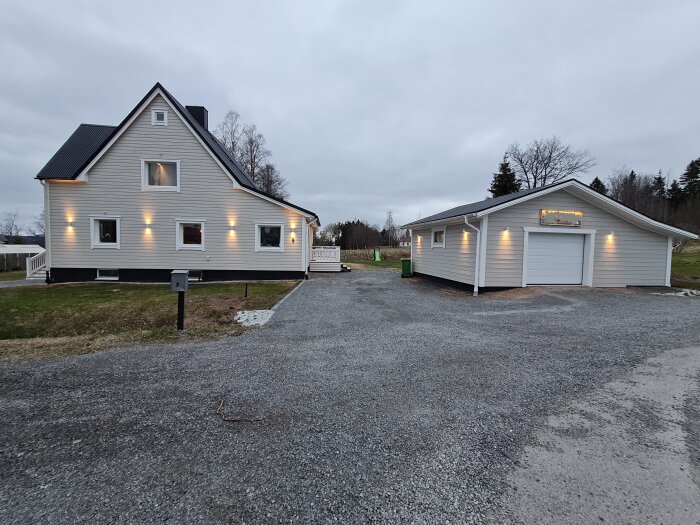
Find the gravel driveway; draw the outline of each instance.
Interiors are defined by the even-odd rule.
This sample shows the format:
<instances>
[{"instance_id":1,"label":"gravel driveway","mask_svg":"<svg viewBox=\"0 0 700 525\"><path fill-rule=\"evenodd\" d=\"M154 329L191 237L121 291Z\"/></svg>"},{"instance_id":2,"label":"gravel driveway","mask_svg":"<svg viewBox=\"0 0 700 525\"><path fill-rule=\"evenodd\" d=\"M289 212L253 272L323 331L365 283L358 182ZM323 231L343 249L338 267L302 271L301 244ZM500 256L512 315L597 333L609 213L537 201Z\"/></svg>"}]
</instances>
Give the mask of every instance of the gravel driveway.
<instances>
[{"instance_id":1,"label":"gravel driveway","mask_svg":"<svg viewBox=\"0 0 700 525\"><path fill-rule=\"evenodd\" d=\"M282 305L264 328L234 339L185 347L134 348L48 362L0 366L0 523L253 522L406 522L541 521L540 509L514 494L526 478L557 480L540 460L554 421L581 400L605 404L600 396L614 385L660 373L672 375L684 362L678 355L696 356L700 340L700 298L656 296L645 290L539 289L517 290L477 297L417 279L404 280L391 271L356 271L349 274L316 274ZM687 491L697 490L700 443L697 408L700 359L688 358L683 387L673 388L675 399L657 407L652 398L665 395L661 388L635 411L630 437L670 431L666 435L690 481ZM587 516L590 521L605 517L605 506L617 505L614 494L586 493L581 496L600 512ZM581 448L593 448L599 435L571 433ZM613 426L620 411L613 408L590 419ZM665 417L668 403L675 405L672 421ZM226 419L215 415L222 399ZM635 514L633 502L625 513Z\"/></svg>"}]
</instances>

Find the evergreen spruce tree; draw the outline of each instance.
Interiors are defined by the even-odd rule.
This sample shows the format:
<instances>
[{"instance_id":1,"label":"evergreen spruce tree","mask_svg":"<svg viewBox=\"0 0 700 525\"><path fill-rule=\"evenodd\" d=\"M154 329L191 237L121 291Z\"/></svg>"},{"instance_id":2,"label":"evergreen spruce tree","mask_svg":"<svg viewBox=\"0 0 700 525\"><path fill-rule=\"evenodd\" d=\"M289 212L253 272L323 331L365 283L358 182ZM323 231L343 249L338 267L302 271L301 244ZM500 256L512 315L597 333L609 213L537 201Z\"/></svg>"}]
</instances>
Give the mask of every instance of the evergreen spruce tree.
<instances>
[{"instance_id":1,"label":"evergreen spruce tree","mask_svg":"<svg viewBox=\"0 0 700 525\"><path fill-rule=\"evenodd\" d=\"M666 182L665 178L661 174L660 170L658 175L652 180L652 188L651 186L653 196L658 199L664 199L666 196Z\"/></svg>"},{"instance_id":2,"label":"evergreen spruce tree","mask_svg":"<svg viewBox=\"0 0 700 525\"><path fill-rule=\"evenodd\" d=\"M673 180L668 189L667 194L667 199L670 204L672 209L675 210L684 199L684 193L683 189L677 180Z\"/></svg>"},{"instance_id":3,"label":"evergreen spruce tree","mask_svg":"<svg viewBox=\"0 0 700 525\"><path fill-rule=\"evenodd\" d=\"M488 191L492 194L492 197L497 197L514 193L521 190L521 183L517 178L515 173L511 167L506 154L504 155L503 160L499 165L499 169L498 173L494 173L491 185Z\"/></svg>"},{"instance_id":4,"label":"evergreen spruce tree","mask_svg":"<svg viewBox=\"0 0 700 525\"><path fill-rule=\"evenodd\" d=\"M607 195L608 190L604 183L597 177L596 176L592 182L591 181L590 188L604 195Z\"/></svg>"},{"instance_id":5,"label":"evergreen spruce tree","mask_svg":"<svg viewBox=\"0 0 700 525\"><path fill-rule=\"evenodd\" d=\"M680 183L683 189L685 196L692 199L700 197L700 157L690 162L686 168L686 171L680 176Z\"/></svg>"}]
</instances>

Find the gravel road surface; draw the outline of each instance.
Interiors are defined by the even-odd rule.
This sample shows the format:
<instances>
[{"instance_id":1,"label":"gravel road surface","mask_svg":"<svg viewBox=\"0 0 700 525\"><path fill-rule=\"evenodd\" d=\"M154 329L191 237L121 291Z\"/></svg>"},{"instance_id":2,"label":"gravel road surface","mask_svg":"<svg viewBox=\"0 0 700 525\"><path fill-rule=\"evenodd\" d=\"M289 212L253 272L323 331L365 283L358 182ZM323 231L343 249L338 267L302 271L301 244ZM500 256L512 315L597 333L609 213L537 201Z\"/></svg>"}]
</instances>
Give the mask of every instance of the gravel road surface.
<instances>
[{"instance_id":1,"label":"gravel road surface","mask_svg":"<svg viewBox=\"0 0 700 525\"><path fill-rule=\"evenodd\" d=\"M285 302L265 326L239 338L187 346L139 347L46 362L0 365L0 523L79 523L368 522L464 523L508 520L537 521L549 514L513 491L537 472L564 499L589 488L588 504L597 506L587 521L620 517L620 495L599 490L598 481L575 476L576 489L556 484L558 469L543 469L548 440L557 438L558 466L587 469L604 440L643 439L629 445L630 452L645 458L668 452L664 459L643 461L673 483L675 471L690 496L698 484L698 374L684 374L680 385L662 386L686 360L698 363L693 348L700 346L700 298L651 295L648 290L544 289L516 290L478 297L418 279L401 279L396 272L367 270L335 275L316 274ZM656 491L648 476L637 486L637 465L619 458L619 470L600 470L600 475L618 479L629 495L626 505L645 504L634 519L654 511L653 498L668 498L671 490ZM655 395L638 391L625 401L628 382L644 383L648 376ZM628 451L617 443L606 457ZM620 397L611 405L605 403L606 396ZM566 513L580 512L581 507L569 506Z\"/></svg>"}]
</instances>

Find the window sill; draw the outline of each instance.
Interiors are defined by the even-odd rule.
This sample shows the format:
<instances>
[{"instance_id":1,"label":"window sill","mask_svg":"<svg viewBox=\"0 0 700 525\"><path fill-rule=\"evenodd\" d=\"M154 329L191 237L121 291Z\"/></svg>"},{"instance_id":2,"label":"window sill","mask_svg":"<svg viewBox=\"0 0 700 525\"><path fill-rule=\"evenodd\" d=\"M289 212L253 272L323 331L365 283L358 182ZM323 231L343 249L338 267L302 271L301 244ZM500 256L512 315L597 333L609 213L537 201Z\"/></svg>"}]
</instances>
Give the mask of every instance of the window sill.
<instances>
[{"instance_id":1,"label":"window sill","mask_svg":"<svg viewBox=\"0 0 700 525\"><path fill-rule=\"evenodd\" d=\"M141 191L147 192L145 191L162 192L180 192L180 188L176 186L144 186Z\"/></svg>"},{"instance_id":2,"label":"window sill","mask_svg":"<svg viewBox=\"0 0 700 525\"><path fill-rule=\"evenodd\" d=\"M204 246L200 245L181 245L176 248L177 251L200 251L204 252L205 251Z\"/></svg>"},{"instance_id":3,"label":"window sill","mask_svg":"<svg viewBox=\"0 0 700 525\"><path fill-rule=\"evenodd\" d=\"M118 244L113 245L105 244L95 244L91 246L91 249L114 249L116 250L121 248Z\"/></svg>"}]
</instances>

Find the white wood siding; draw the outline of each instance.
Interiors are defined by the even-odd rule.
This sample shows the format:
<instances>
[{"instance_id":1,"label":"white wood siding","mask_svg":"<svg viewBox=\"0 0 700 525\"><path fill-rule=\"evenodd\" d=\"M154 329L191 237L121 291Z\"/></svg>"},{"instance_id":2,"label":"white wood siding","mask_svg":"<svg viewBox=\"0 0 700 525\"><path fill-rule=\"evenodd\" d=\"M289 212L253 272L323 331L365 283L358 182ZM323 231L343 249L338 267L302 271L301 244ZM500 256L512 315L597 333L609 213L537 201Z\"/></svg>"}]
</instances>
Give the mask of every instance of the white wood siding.
<instances>
[{"instance_id":1,"label":"white wood siding","mask_svg":"<svg viewBox=\"0 0 700 525\"><path fill-rule=\"evenodd\" d=\"M301 271L305 263L303 251L302 215L233 187L233 183L162 98L158 96L143 112L89 172L88 182L50 182L48 214L49 212L51 263L52 267L81 268L167 269L174 268L200 269ZM150 192L141 190L141 159L180 160L181 192ZM90 249L90 215L121 215L121 249ZM205 219L205 251L176 251L176 219ZM255 223L281 223L285 225L284 252L255 252ZM151 111L154 107L169 109L167 126L151 126ZM69 228L66 221L73 219L73 227ZM150 232L143 226L150 221ZM234 223L234 233L230 232L230 223Z\"/></svg>"},{"instance_id":2,"label":"white wood siding","mask_svg":"<svg viewBox=\"0 0 700 525\"><path fill-rule=\"evenodd\" d=\"M453 224L446 227L445 248L431 248L431 242L432 228L423 228L417 227L412 230L412 257L413 271L459 282L474 285L474 271L476 247L476 232L469 230L467 226L458 224Z\"/></svg>"},{"instance_id":3,"label":"white wood siding","mask_svg":"<svg viewBox=\"0 0 700 525\"><path fill-rule=\"evenodd\" d=\"M525 226L539 226L539 213L541 209L568 209L584 211L583 228L596 230L594 255L593 286L602 287L617 287L631 285L664 286L668 241L666 237L638 227L563 190L551 193L502 210L489 215L486 260L485 285L495 287L518 287L522 285L523 243ZM612 239L608 238L609 231L616 232ZM510 231L504 232L504 227L509 227Z\"/></svg>"}]
</instances>

